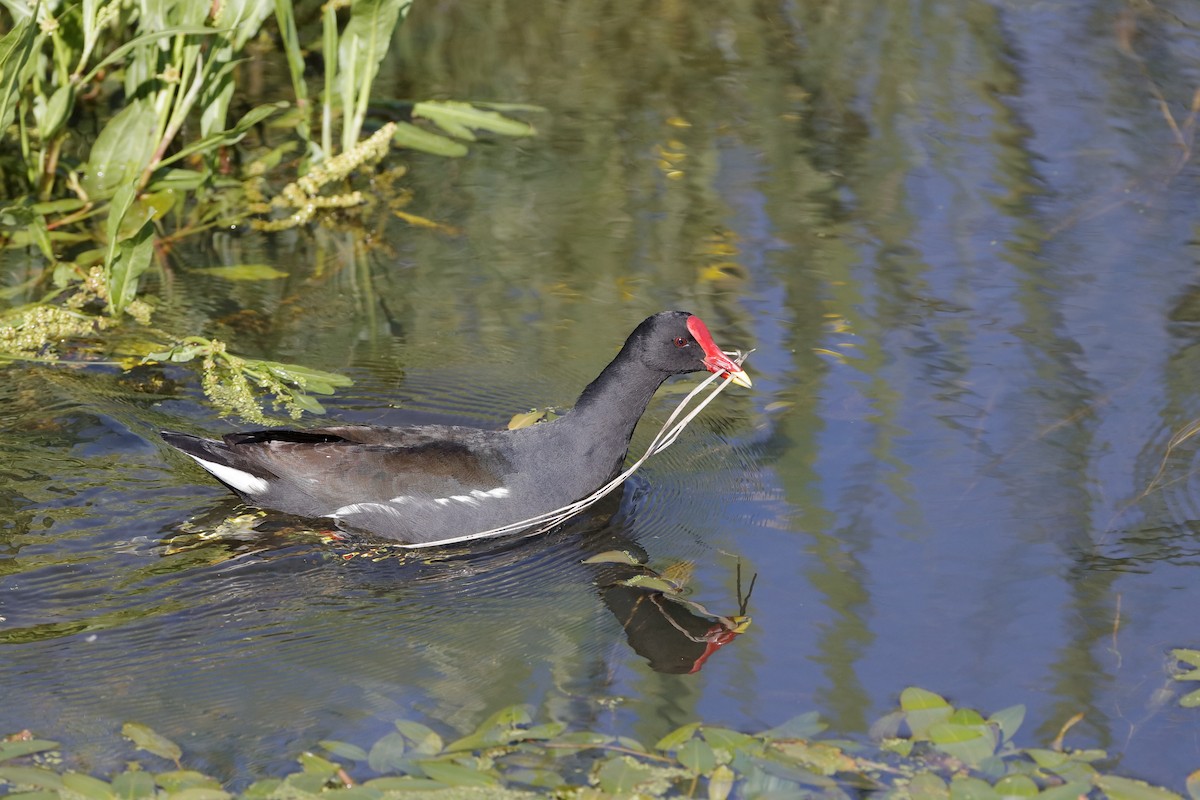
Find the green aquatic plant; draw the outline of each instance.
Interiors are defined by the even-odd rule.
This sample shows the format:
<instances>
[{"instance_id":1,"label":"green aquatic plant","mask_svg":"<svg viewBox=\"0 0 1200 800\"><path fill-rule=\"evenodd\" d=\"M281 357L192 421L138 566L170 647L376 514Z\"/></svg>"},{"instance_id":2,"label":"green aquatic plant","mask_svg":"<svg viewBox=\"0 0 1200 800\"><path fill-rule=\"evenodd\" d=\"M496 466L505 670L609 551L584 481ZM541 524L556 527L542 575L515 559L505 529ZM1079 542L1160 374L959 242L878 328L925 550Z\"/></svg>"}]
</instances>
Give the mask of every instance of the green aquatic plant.
<instances>
[{"instance_id":1,"label":"green aquatic plant","mask_svg":"<svg viewBox=\"0 0 1200 800\"><path fill-rule=\"evenodd\" d=\"M267 231L300 226L369 202L353 182L397 146L448 156L463 156L478 129L505 136L532 136L533 126L500 114L498 108L446 102L411 102L392 119L373 124L372 87L396 29L412 0L330 0L321 7L319 24L300 25L291 0L161 0L149 4L120 0L2 0L0 8L0 182L9 196L0 197L0 248L25 259L28 280L0 292L0 300L21 298L26 304L0 317L0 361L54 361L72 340L86 339L97 346L87 356L121 360L122 354L99 347L118 326L148 323L153 305L143 300L148 275L161 274L164 248L182 236L246 222ZM223 350L202 362L206 380L224 370L234 386L204 386L223 411L260 420L261 406L250 387L271 391L290 413L321 407L304 399L312 387L232 358ZM233 115L248 62L277 46L289 74L291 93ZM313 106L305 73L306 54L320 53L325 63L320 108ZM166 335L151 352L168 352L176 362L185 350L171 343L186 336ZM277 142L246 146L247 134L269 128ZM375 181L371 194L399 190L392 183Z\"/></svg>"},{"instance_id":2,"label":"green aquatic plant","mask_svg":"<svg viewBox=\"0 0 1200 800\"><path fill-rule=\"evenodd\" d=\"M562 722L536 722L529 707L518 705L497 711L472 732L449 740L429 726L405 719L369 748L338 741L319 741L319 751L301 754L297 772L253 782L240 796L249 800L280 800L321 796L350 800L384 800L404 796L428 798L711 798L850 798L864 795L899 800L929 798L994 800L1033 797L1049 800L1182 800L1182 796L1161 786L1112 774L1104 766L1112 760L1104 750L1066 748L1057 740L1050 748L1019 747L1014 740L1024 718L1024 708L1016 705L985 717L973 709L957 708L933 692L911 687L902 693L899 708L873 725L874 742L866 744L825 737L826 727L815 713L806 713L770 730L749 734L701 722L684 724L650 746L628 737L587 730L568 731ZM121 731L136 747L173 767L157 773L136 762L108 780L63 769L57 743L24 732L0 743L0 781L9 786L10 796L29 800L143 798L186 800L228 800L233 797L215 779L182 767L187 755L176 743L144 726L130 723ZM1185 777L1190 799L1200 800L1200 772Z\"/></svg>"}]
</instances>

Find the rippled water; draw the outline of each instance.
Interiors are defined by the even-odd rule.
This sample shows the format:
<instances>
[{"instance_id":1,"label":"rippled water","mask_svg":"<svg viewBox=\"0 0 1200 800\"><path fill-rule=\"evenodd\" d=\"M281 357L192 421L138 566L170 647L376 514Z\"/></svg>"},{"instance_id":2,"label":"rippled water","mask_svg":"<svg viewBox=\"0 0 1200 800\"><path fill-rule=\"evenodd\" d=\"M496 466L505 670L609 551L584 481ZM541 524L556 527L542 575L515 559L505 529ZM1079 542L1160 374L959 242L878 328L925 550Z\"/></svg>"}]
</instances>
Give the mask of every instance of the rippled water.
<instances>
[{"instance_id":1,"label":"rippled water","mask_svg":"<svg viewBox=\"0 0 1200 800\"><path fill-rule=\"evenodd\" d=\"M181 742L190 764L236 780L281 769L320 738L370 744L399 716L466 730L503 705L530 701L546 717L653 738L694 717L756 730L812 708L855 736L915 683L982 710L1027 703L1025 743L1048 742L1076 712L1086 714L1067 741L1112 749L1125 773L1178 786L1200 763L1196 710L1181 709L1166 664L1171 647L1200 647L1197 438L1167 452L1169 439L1200 415L1200 278L1195 241L1200 196L1187 111L1200 80L1200 17L1190 1L1130 10L1099 3L809 3L772 6L554 3L416 4L388 78L393 96L482 98L542 104L536 139L485 142L459 163L409 157L415 211L459 228L454 236L392 224L370 237L325 229L267 237L219 233L176 249L162 278L159 325L223 336L239 351L347 372L357 383L328 402L330 419L387 424L416 420L498 424L531 407L569 405L641 318L662 308L685 307L703 316L723 346L759 348L748 363L756 389L728 391L618 498L553 535L410 561L353 556L280 517L211 542L195 535L240 512L223 489L156 439L158 427L230 431L201 400L193 373L7 366L0 387L0 689L0 731L27 728L69 742L83 765L109 769L129 752L114 734L126 719L142 722ZM688 675L656 671L589 556L616 547L640 552L654 571L688 575L689 596L717 615L738 612L737 575L757 575L749 628ZM264 262L290 270L288 279L250 284L217 283L189 267ZM662 390L634 441L638 453L690 380Z\"/></svg>"}]
</instances>

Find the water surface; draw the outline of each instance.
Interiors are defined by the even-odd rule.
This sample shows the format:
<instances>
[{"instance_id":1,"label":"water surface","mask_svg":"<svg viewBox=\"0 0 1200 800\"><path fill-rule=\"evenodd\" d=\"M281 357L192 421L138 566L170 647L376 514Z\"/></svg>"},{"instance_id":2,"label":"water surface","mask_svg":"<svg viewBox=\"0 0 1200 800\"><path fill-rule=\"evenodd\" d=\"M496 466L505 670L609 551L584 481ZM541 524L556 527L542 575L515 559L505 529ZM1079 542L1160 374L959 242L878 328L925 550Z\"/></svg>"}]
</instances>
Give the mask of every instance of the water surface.
<instances>
[{"instance_id":1,"label":"water surface","mask_svg":"<svg viewBox=\"0 0 1200 800\"><path fill-rule=\"evenodd\" d=\"M328 737L368 745L401 716L466 730L503 705L530 701L544 717L653 739L695 717L751 731L816 708L841 732L858 736L913 683L986 711L1026 702L1025 744L1046 743L1079 711L1067 743L1113 750L1123 773L1177 786L1200 764L1196 711L1179 708L1166 663L1171 647L1199 647L1200 561L1195 442L1166 453L1170 436L1200 416L1200 278L1195 241L1200 194L1189 111L1200 76L1200 12L1194 3L966 3L618 4L613 2L417 4L402 31L384 91L397 98L439 96L539 103L538 138L483 143L461 162L407 156L415 211L458 229L455 235L391 224L371 237L329 229L269 236L220 233L177 249L164 282L159 324L226 337L238 351L347 372L357 383L328 403L331 419L388 424L423 418L495 425L532 406L569 405L644 315L676 306L701 315L724 346L759 348L748 363L756 389L727 391L621 498L554 535L430 564L352 558L279 522L270 538L206 543L187 535L239 512L221 487L156 440L157 427L230 431L203 402L194 374L7 367L0 388L0 692L0 731L28 728L71 743L85 767L112 768L128 753L113 733L136 719L181 742L190 764L236 780L283 769L300 750ZM757 574L751 628L688 675L658 673L630 642L582 559L611 545L637 549L655 570L690 569L690 596L718 614L737 611L736 573ZM219 283L190 267L265 262L290 271L283 281ZM679 395L662 391L634 441L638 453Z\"/></svg>"}]
</instances>

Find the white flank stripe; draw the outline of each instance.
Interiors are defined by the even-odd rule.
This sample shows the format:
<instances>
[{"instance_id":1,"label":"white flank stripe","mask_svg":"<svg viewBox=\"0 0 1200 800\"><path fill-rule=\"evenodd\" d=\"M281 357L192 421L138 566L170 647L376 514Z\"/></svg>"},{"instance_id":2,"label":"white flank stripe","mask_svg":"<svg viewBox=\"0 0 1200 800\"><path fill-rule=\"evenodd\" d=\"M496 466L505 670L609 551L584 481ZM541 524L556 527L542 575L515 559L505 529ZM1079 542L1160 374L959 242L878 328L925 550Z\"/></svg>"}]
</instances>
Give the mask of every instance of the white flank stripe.
<instances>
[{"instance_id":1,"label":"white flank stripe","mask_svg":"<svg viewBox=\"0 0 1200 800\"><path fill-rule=\"evenodd\" d=\"M489 491L476 490L472 490L471 495L476 498L480 499L495 498L503 498L509 496L509 490L505 487L497 487Z\"/></svg>"},{"instance_id":2,"label":"white flank stripe","mask_svg":"<svg viewBox=\"0 0 1200 800\"><path fill-rule=\"evenodd\" d=\"M388 513L395 515L400 515L400 512L393 506L383 503L356 503L343 506L326 515L332 518L339 518L355 514L374 511L378 511Z\"/></svg>"},{"instance_id":3,"label":"white flank stripe","mask_svg":"<svg viewBox=\"0 0 1200 800\"><path fill-rule=\"evenodd\" d=\"M269 482L246 471L208 461L192 455L187 454L202 467L223 482L238 491L248 494L259 494L265 492L269 489Z\"/></svg>"},{"instance_id":4,"label":"white flank stripe","mask_svg":"<svg viewBox=\"0 0 1200 800\"><path fill-rule=\"evenodd\" d=\"M455 495L450 497L450 499L461 503L473 506L479 506L479 500L469 495Z\"/></svg>"}]
</instances>

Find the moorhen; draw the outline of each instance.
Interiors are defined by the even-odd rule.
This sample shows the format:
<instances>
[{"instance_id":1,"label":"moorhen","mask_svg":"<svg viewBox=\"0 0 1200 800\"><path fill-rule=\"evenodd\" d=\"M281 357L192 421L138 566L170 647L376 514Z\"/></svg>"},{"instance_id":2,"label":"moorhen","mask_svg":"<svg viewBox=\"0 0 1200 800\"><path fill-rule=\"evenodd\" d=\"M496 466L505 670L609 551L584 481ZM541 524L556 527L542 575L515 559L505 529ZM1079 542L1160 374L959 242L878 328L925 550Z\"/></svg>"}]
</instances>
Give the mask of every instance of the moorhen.
<instances>
[{"instance_id":1,"label":"moorhen","mask_svg":"<svg viewBox=\"0 0 1200 800\"><path fill-rule=\"evenodd\" d=\"M742 368L718 348L703 321L687 312L668 311L647 318L633 331L614 360L584 389L573 409L557 419L513 431L438 425L404 427L338 426L302 430L272 429L226 434L221 442L172 431L160 432L165 441L190 457L248 504L300 516L334 518L343 527L406 544L432 544L515 523L583 498L620 473L635 426L656 390L669 376L705 370L729 374L734 382L749 388L751 381Z\"/></svg>"}]
</instances>

